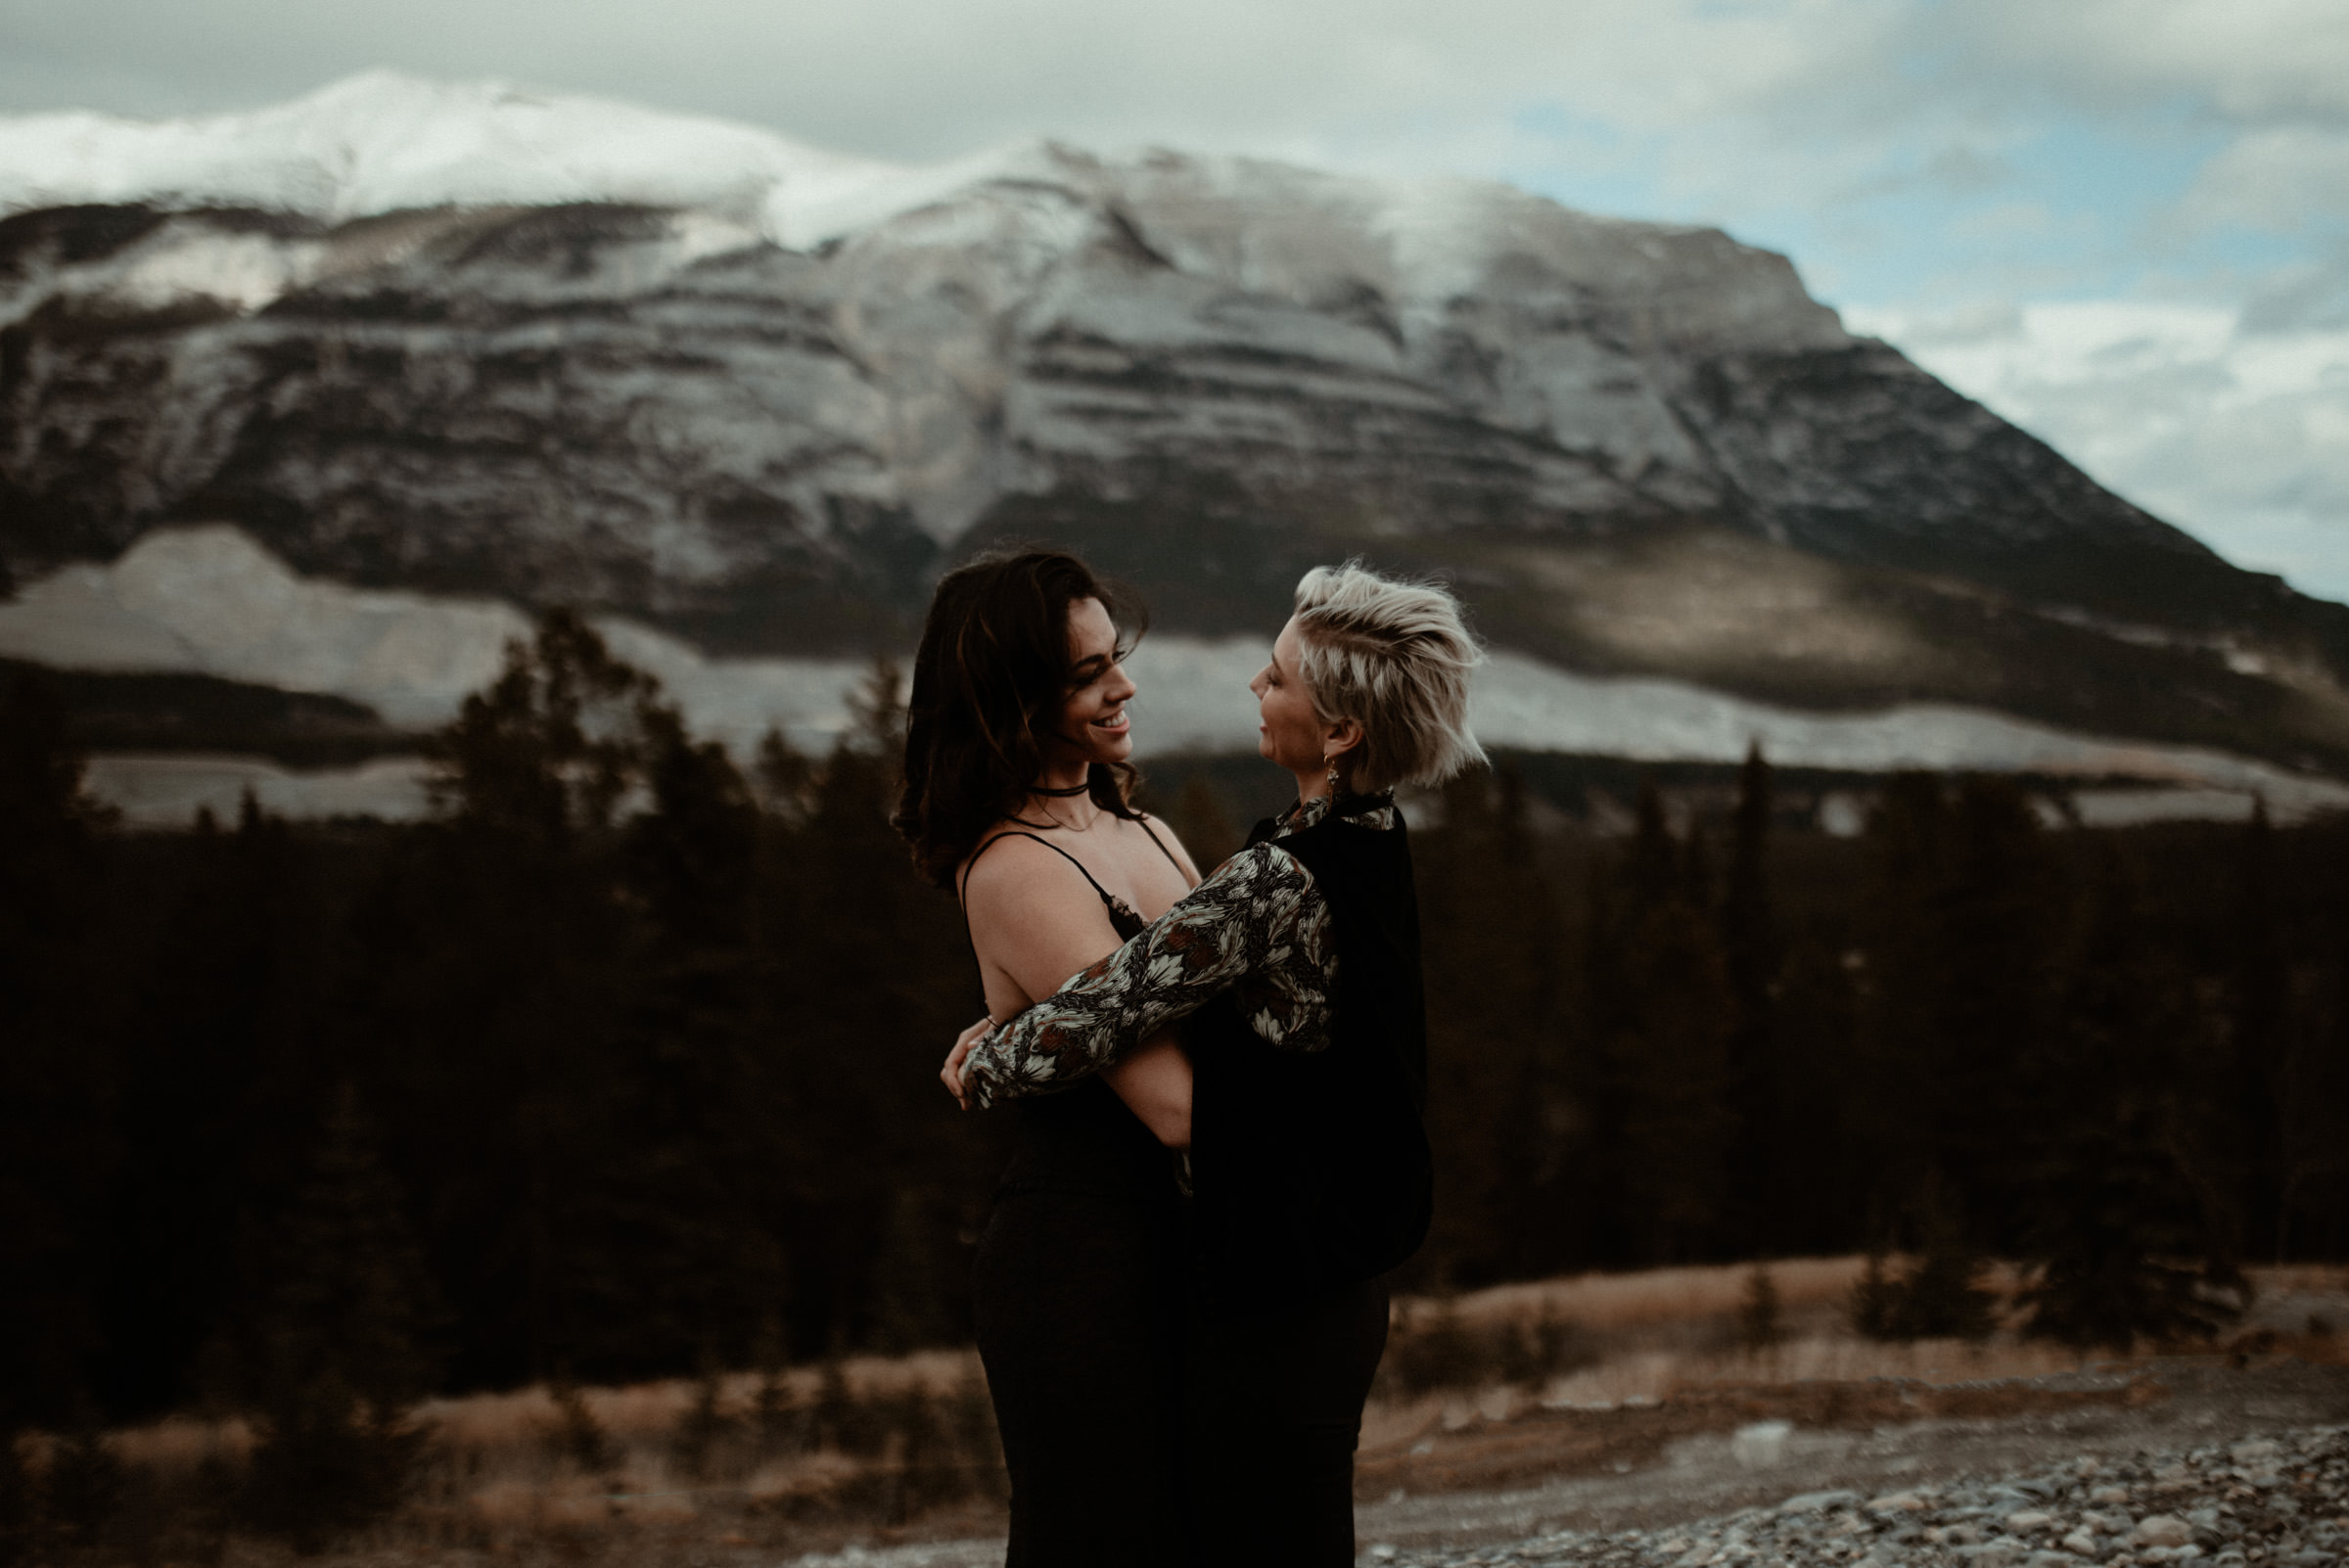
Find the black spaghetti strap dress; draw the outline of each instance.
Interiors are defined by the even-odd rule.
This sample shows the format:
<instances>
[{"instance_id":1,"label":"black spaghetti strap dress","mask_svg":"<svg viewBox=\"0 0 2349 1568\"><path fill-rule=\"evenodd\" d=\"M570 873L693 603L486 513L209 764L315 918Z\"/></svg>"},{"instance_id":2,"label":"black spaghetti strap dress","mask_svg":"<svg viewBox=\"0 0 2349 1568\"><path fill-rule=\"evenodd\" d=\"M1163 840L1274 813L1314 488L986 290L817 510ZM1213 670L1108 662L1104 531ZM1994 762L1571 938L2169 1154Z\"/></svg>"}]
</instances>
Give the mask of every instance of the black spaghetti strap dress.
<instances>
[{"instance_id":1,"label":"black spaghetti strap dress","mask_svg":"<svg viewBox=\"0 0 2349 1568\"><path fill-rule=\"evenodd\" d=\"M1007 1568L1174 1568L1188 1559L1182 1386L1187 1274L1183 1208L1173 1156L1098 1076L1063 1090L1015 1102L1016 1148L978 1249L974 1282L975 1327L1012 1485ZM1140 915L1101 888L1074 857L1038 837L1087 876L1123 942L1144 928Z\"/></svg>"}]
</instances>

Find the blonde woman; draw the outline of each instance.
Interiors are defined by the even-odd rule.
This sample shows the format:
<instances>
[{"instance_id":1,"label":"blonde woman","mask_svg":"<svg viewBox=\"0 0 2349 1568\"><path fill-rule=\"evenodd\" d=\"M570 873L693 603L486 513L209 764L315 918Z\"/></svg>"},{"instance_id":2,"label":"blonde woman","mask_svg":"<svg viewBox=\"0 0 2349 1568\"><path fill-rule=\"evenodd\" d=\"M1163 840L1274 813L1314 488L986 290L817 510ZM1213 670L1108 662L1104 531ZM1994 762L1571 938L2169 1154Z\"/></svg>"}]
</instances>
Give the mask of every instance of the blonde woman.
<instances>
[{"instance_id":1,"label":"blonde woman","mask_svg":"<svg viewBox=\"0 0 2349 1568\"><path fill-rule=\"evenodd\" d=\"M1267 664L1250 683L1259 703L1260 753L1296 777L1297 804L1137 936L1001 1026L982 1022L958 1040L941 1076L965 1104L987 1105L1057 1092L1113 1067L1176 1019L1190 1058L1191 1320L1185 1378L1190 1510L1203 1561L1303 1568L1354 1561L1351 1483L1360 1413L1385 1342L1389 1303L1383 1275L1416 1250L1428 1226L1433 1184L1424 1129L1425 1035L1417 915L1407 837L1394 788L1440 783L1485 758L1465 724L1469 675L1482 657L1450 594L1436 586L1389 580L1352 563L1307 574Z\"/></svg>"}]
</instances>

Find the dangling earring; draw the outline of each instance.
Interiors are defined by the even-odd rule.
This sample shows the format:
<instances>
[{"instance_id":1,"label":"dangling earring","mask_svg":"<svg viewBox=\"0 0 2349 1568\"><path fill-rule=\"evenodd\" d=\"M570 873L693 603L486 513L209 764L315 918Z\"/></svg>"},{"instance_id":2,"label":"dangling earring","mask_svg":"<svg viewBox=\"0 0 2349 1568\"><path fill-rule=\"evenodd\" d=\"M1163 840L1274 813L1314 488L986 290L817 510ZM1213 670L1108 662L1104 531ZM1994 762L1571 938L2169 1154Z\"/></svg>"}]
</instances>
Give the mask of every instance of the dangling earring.
<instances>
[{"instance_id":1,"label":"dangling earring","mask_svg":"<svg viewBox=\"0 0 2349 1568\"><path fill-rule=\"evenodd\" d=\"M1340 793L1342 786L1337 755L1333 753L1327 760L1327 781L1332 799Z\"/></svg>"}]
</instances>

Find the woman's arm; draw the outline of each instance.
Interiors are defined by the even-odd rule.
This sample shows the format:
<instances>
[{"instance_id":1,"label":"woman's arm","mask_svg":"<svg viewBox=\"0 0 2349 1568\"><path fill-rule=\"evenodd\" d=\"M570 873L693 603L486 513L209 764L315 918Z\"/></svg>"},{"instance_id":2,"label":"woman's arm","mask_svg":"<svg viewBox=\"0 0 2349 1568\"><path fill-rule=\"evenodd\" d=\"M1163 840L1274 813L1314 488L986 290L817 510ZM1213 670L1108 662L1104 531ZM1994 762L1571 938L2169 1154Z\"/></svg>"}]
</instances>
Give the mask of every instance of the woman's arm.
<instances>
[{"instance_id":1,"label":"woman's arm","mask_svg":"<svg viewBox=\"0 0 2349 1568\"><path fill-rule=\"evenodd\" d=\"M1105 1070L1102 1078L1164 1145L1180 1149L1189 1147L1192 1084L1192 1063L1172 1031L1159 1034L1128 1057ZM966 1111L972 1104L960 1074L970 1050L996 1026L990 1016L967 1028L958 1038L940 1074L943 1084Z\"/></svg>"},{"instance_id":2,"label":"woman's arm","mask_svg":"<svg viewBox=\"0 0 2349 1568\"><path fill-rule=\"evenodd\" d=\"M1162 1032L1128 1057L1103 1071L1103 1080L1165 1147L1186 1150L1190 1144L1193 1075L1191 1060L1171 1032Z\"/></svg>"},{"instance_id":3,"label":"woman's arm","mask_svg":"<svg viewBox=\"0 0 2349 1568\"><path fill-rule=\"evenodd\" d=\"M956 1044L962 1061L950 1059L944 1075L961 1099L981 1104L1057 1089L1110 1066L1139 1043L1226 989L1245 984L1250 1026L1271 1044L1309 1050L1324 1046L1337 955L1329 939L1328 905L1306 868L1277 845L1267 843L1235 855L1134 939L1081 972L1001 1028Z\"/></svg>"}]
</instances>

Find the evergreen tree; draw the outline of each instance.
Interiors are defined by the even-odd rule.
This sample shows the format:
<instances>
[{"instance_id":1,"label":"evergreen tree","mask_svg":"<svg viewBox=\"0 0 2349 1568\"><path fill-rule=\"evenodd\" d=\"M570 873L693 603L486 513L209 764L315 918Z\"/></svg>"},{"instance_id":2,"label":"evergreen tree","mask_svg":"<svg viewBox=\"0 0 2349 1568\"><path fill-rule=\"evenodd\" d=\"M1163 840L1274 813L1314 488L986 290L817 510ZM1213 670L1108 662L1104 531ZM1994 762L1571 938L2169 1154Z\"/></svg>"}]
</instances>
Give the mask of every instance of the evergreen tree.
<instances>
[{"instance_id":1,"label":"evergreen tree","mask_svg":"<svg viewBox=\"0 0 2349 1568\"><path fill-rule=\"evenodd\" d=\"M33 676L0 674L0 1259L5 1259L10 1283L0 1291L0 1434L26 1423L69 1420L87 1398L89 1359L101 1340L98 1309L107 1189L120 1153L113 1120L118 1073L100 978L106 925L99 898L105 866L100 837L109 820L82 787L83 761L68 740L66 712Z\"/></svg>"},{"instance_id":2,"label":"evergreen tree","mask_svg":"<svg viewBox=\"0 0 2349 1568\"><path fill-rule=\"evenodd\" d=\"M2036 1271L2021 1300L2031 1311L2025 1332L2084 1348L2100 1344L2125 1351L2139 1337L2160 1340L2204 1337L2238 1313L2246 1297L2224 1216L2203 1196L2214 1184L2194 1170L2195 1119L2184 1089L2197 1023L2187 975L2152 942L2135 870L2107 846L2095 856L2067 980L2061 1025L2035 1077L2042 1113L2035 1135L2020 1139L2032 1157L2023 1197L2024 1245Z\"/></svg>"},{"instance_id":3,"label":"evergreen tree","mask_svg":"<svg viewBox=\"0 0 2349 1568\"><path fill-rule=\"evenodd\" d=\"M332 1382L370 1405L396 1409L424 1395L436 1382L435 1341L442 1314L400 1191L377 1153L375 1130L359 1108L355 1091L346 1085L333 1098L321 1125L310 1171L275 1228L273 1264L253 1347L251 1388L267 1399L277 1390Z\"/></svg>"},{"instance_id":4,"label":"evergreen tree","mask_svg":"<svg viewBox=\"0 0 2349 1568\"><path fill-rule=\"evenodd\" d=\"M596 1189L624 1264L605 1296L632 1327L628 1357L650 1366L716 1355L742 1356L785 1293L787 1273L777 1173L789 1160L790 1096L771 1057L769 1018L761 1002L758 886L773 846L755 796L721 746L693 741L674 708L647 700L637 715L649 807L625 825L621 883L641 922L634 941L641 981L625 1026L626 1156L614 1161Z\"/></svg>"},{"instance_id":5,"label":"evergreen tree","mask_svg":"<svg viewBox=\"0 0 2349 1568\"><path fill-rule=\"evenodd\" d=\"M283 1540L301 1555L315 1555L395 1511L406 1497L429 1436L392 1410L360 1401L331 1375L286 1392L265 1409L246 1481L243 1513L248 1524Z\"/></svg>"},{"instance_id":6,"label":"evergreen tree","mask_svg":"<svg viewBox=\"0 0 2349 1568\"><path fill-rule=\"evenodd\" d=\"M2309 967L2305 995L2296 1013L2283 1065L2284 1091L2278 1097L2280 1126L2278 1257L2337 1259L2349 1242L2349 933L2331 932L2333 950Z\"/></svg>"},{"instance_id":7,"label":"evergreen tree","mask_svg":"<svg viewBox=\"0 0 2349 1568\"><path fill-rule=\"evenodd\" d=\"M1729 1045L1736 1020L1733 994L1701 882L1692 887L1685 862L1664 817L1661 798L1651 779L1641 789L1635 838L1592 921L1592 1022L1606 1068L1606 1119L1612 1164L1621 1184L1615 1201L1625 1261L1649 1265L1687 1261L1716 1253L1726 1238L1731 1149L1738 1129L1730 1102Z\"/></svg>"},{"instance_id":8,"label":"evergreen tree","mask_svg":"<svg viewBox=\"0 0 2349 1568\"><path fill-rule=\"evenodd\" d=\"M261 1303L237 1296L241 1279L259 1278L271 1262L260 1228L270 1210L309 1177L316 1110L330 1092L334 919L321 879L319 841L263 812L249 793L227 833L206 823L174 853L157 926L143 934L145 984L133 991L123 1055L126 1080L117 1114L127 1151L114 1210L115 1261L105 1305L112 1352L105 1397L115 1409L154 1411L195 1396L234 1396L237 1377L210 1342L224 1323L250 1320Z\"/></svg>"},{"instance_id":9,"label":"evergreen tree","mask_svg":"<svg viewBox=\"0 0 2349 1568\"><path fill-rule=\"evenodd\" d=\"M879 1334L877 1287L899 1195L910 1194L946 1237L976 1235L1004 1154L1005 1118L964 1117L937 1087L937 1065L946 1043L984 1005L959 909L917 876L888 816L899 756L899 675L884 663L864 685L856 722L818 767L809 816L781 853L789 874L772 887L769 991L774 1067L794 1087L797 1130L786 1171L794 1289L787 1326L798 1355L832 1354ZM968 1249L960 1241L944 1257L936 1306L958 1335L968 1331Z\"/></svg>"},{"instance_id":10,"label":"evergreen tree","mask_svg":"<svg viewBox=\"0 0 2349 1568\"><path fill-rule=\"evenodd\" d=\"M636 729L641 705L658 694L653 678L614 658L599 634L573 611L555 610L542 617L530 643L509 643L502 671L490 687L466 699L456 719L433 744L438 769L433 785L436 800L466 824L519 845L544 847L604 826L641 770Z\"/></svg>"},{"instance_id":11,"label":"evergreen tree","mask_svg":"<svg viewBox=\"0 0 2349 1568\"><path fill-rule=\"evenodd\" d=\"M672 1445L672 1453L681 1471L688 1477L699 1481L711 1473L714 1453L733 1432L735 1423L722 1407L722 1383L714 1367L707 1364L695 1382L694 1399L681 1419Z\"/></svg>"},{"instance_id":12,"label":"evergreen tree","mask_svg":"<svg viewBox=\"0 0 2349 1568\"><path fill-rule=\"evenodd\" d=\"M465 1333L456 1369L464 1381L511 1384L580 1363L611 1375L645 1375L656 1368L628 1358L639 1341L635 1305L660 1282L631 1256L632 1217L623 1180L641 1168L630 1028L644 987L639 898L621 884L620 805L645 786L644 716L659 695L651 679L615 660L589 626L559 611L543 619L532 641L509 645L504 671L436 741L438 819L406 835L364 900L352 934L370 961L353 967L344 1011L363 1034L371 1098L405 1130L420 1209L446 1218L430 1240L434 1275L449 1283ZM695 1342L672 1333L660 1341L664 1369Z\"/></svg>"},{"instance_id":13,"label":"evergreen tree","mask_svg":"<svg viewBox=\"0 0 2349 1568\"><path fill-rule=\"evenodd\" d=\"M2031 1122L2023 1087L2032 1062L2049 1048L2052 965L2066 894L2026 797L2007 780L1971 778L1960 781L1953 801L1928 774L1892 779L1869 828L1871 861L1865 948L1867 985L1861 1023L1865 1084L1859 1115L1874 1135L1874 1156L1898 1210L1922 1214L1933 1192L1969 1214L2012 1215L2017 1170L2015 1130Z\"/></svg>"},{"instance_id":14,"label":"evergreen tree","mask_svg":"<svg viewBox=\"0 0 2349 1568\"><path fill-rule=\"evenodd\" d=\"M939 1287L944 1272L939 1266L939 1228L917 1192L899 1190L891 1206L886 1237L876 1265L873 1291L874 1348L885 1354L899 1354L953 1341L959 1329Z\"/></svg>"},{"instance_id":15,"label":"evergreen tree","mask_svg":"<svg viewBox=\"0 0 2349 1568\"><path fill-rule=\"evenodd\" d=\"M1428 1128L1441 1201L1412 1276L1440 1287L1470 1286L1538 1271L1571 1243L1581 1215L1557 1197L1578 1156L1568 1096L1565 1017L1571 1001L1556 957L1567 942L1563 913L1533 839L1522 777L1505 762L1494 777L1476 773L1451 782L1444 794L1441 827L1427 834L1425 852L1415 853L1429 1028Z\"/></svg>"},{"instance_id":16,"label":"evergreen tree","mask_svg":"<svg viewBox=\"0 0 2349 1568\"><path fill-rule=\"evenodd\" d=\"M426 1433L402 1419L403 1408L432 1385L434 1368L429 1343L437 1323L436 1298L397 1188L376 1156L373 1133L347 1087L327 1112L311 1172L277 1227L276 1265L251 1349L260 1437L253 1455L245 1504L249 1520L309 1555L397 1507L426 1443Z\"/></svg>"},{"instance_id":17,"label":"evergreen tree","mask_svg":"<svg viewBox=\"0 0 2349 1568\"><path fill-rule=\"evenodd\" d=\"M15 1568L31 1557L38 1544L42 1509L38 1480L26 1459L23 1447L30 1434L0 1428L0 1568Z\"/></svg>"},{"instance_id":18,"label":"evergreen tree","mask_svg":"<svg viewBox=\"0 0 2349 1568\"><path fill-rule=\"evenodd\" d=\"M1872 1247L1866 1253L1863 1275L1855 1284L1846 1303L1846 1316L1854 1330L1865 1338L1882 1340L1894 1338L1894 1284L1885 1271L1883 1252Z\"/></svg>"},{"instance_id":19,"label":"evergreen tree","mask_svg":"<svg viewBox=\"0 0 2349 1568\"><path fill-rule=\"evenodd\" d=\"M566 1374L549 1379L548 1392L556 1407L556 1419L547 1433L550 1448L557 1459L567 1461L583 1473L595 1475L612 1469L621 1458L605 1428L588 1406L578 1385Z\"/></svg>"},{"instance_id":20,"label":"evergreen tree","mask_svg":"<svg viewBox=\"0 0 2349 1568\"><path fill-rule=\"evenodd\" d=\"M1779 1294L1773 1274L1767 1264L1757 1264L1748 1271L1738 1309L1738 1335L1741 1346L1749 1352L1760 1353L1779 1343L1785 1338Z\"/></svg>"},{"instance_id":21,"label":"evergreen tree","mask_svg":"<svg viewBox=\"0 0 2349 1568\"><path fill-rule=\"evenodd\" d=\"M56 1545L72 1554L94 1559L119 1544L125 1502L131 1489L129 1468L100 1433L85 1425L54 1445L42 1488L43 1520Z\"/></svg>"},{"instance_id":22,"label":"evergreen tree","mask_svg":"<svg viewBox=\"0 0 2349 1568\"><path fill-rule=\"evenodd\" d=\"M1728 1042L1729 1092L1740 1130L1731 1167L1741 1198L1738 1228L1752 1243L1789 1239L1777 1234L1800 1200L1773 1177L1792 1097L1776 1048L1776 1005L1781 960L1770 884L1768 857L1773 798L1771 769L1756 741L1740 770L1729 864L1719 911L1720 941L1727 986L1734 1001L1735 1021Z\"/></svg>"},{"instance_id":23,"label":"evergreen tree","mask_svg":"<svg viewBox=\"0 0 2349 1568\"><path fill-rule=\"evenodd\" d=\"M2262 799L2243 834L2237 876L2229 984L2231 1035L2230 1088L2236 1115L2235 1159L2238 1166L2244 1245L2251 1257L2275 1257L2283 1234L2282 1113L2278 1094L2284 1044L2283 1015L2288 983L2275 909L2273 830Z\"/></svg>"},{"instance_id":24,"label":"evergreen tree","mask_svg":"<svg viewBox=\"0 0 2349 1568\"><path fill-rule=\"evenodd\" d=\"M1873 1252L1858 1298L1865 1303L1862 1329L1868 1337L1904 1342L1932 1338L1956 1338L1978 1343L1997 1329L1999 1298L1983 1281L1989 1263L1969 1241L1966 1226L1949 1194L1930 1184L1922 1197L1914 1226L1921 1239L1921 1254L1897 1277L1887 1276Z\"/></svg>"}]
</instances>

